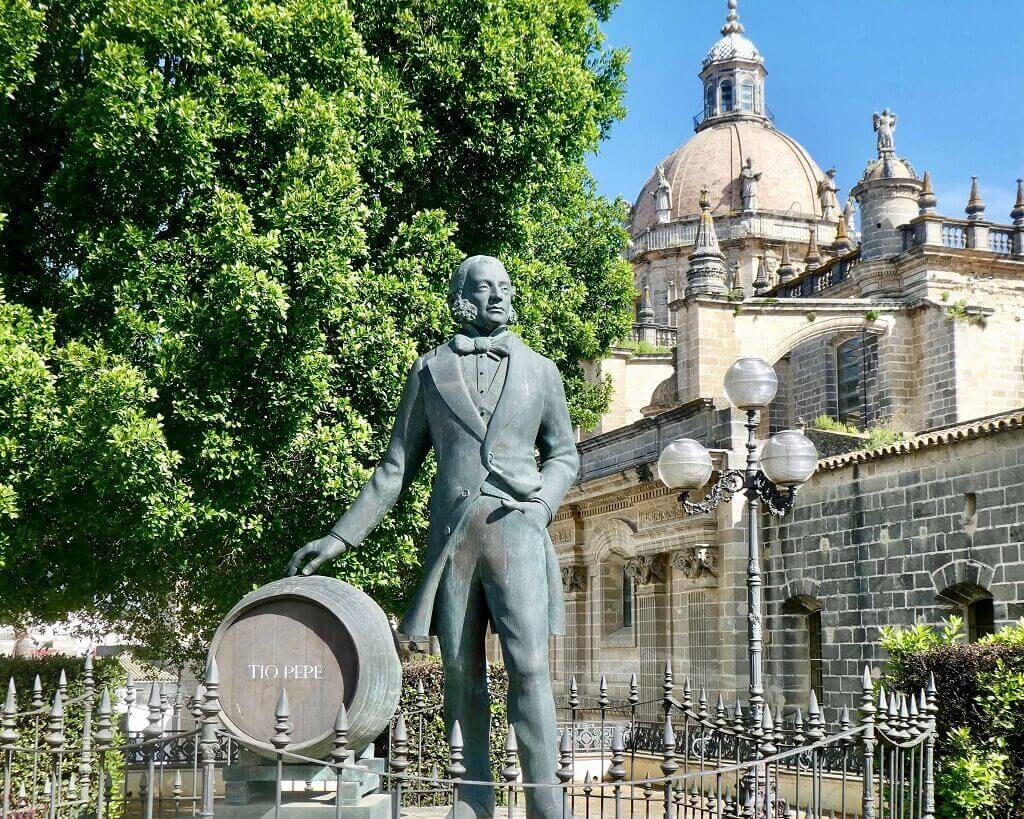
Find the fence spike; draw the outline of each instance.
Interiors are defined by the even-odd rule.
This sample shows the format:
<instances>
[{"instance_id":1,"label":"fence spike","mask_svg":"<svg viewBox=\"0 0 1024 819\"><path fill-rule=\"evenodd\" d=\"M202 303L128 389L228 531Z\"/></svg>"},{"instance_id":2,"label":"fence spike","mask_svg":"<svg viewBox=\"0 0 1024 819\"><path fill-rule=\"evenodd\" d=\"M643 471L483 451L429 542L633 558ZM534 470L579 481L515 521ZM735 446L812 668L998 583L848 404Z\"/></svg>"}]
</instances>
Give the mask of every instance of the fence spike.
<instances>
[{"instance_id":1,"label":"fence spike","mask_svg":"<svg viewBox=\"0 0 1024 819\"><path fill-rule=\"evenodd\" d=\"M34 678L32 686L30 706L32 710L38 710L44 708L44 702L42 684L39 674L36 674Z\"/></svg>"},{"instance_id":2,"label":"fence spike","mask_svg":"<svg viewBox=\"0 0 1024 819\"><path fill-rule=\"evenodd\" d=\"M724 725L726 721L726 710L723 697L719 692L716 703L715 708L716 725L721 729Z\"/></svg>"},{"instance_id":3,"label":"fence spike","mask_svg":"<svg viewBox=\"0 0 1024 819\"><path fill-rule=\"evenodd\" d=\"M639 702L640 697L639 694L638 678L636 673L632 673L630 678L629 685L628 701L630 705L635 707Z\"/></svg>"},{"instance_id":4,"label":"fence spike","mask_svg":"<svg viewBox=\"0 0 1024 819\"><path fill-rule=\"evenodd\" d=\"M64 746L65 738L63 731L63 709L61 693L59 687L55 692L48 719L48 732L43 739L52 751L58 751Z\"/></svg>"},{"instance_id":5,"label":"fence spike","mask_svg":"<svg viewBox=\"0 0 1024 819\"><path fill-rule=\"evenodd\" d=\"M579 691L577 681L575 675L573 675L570 682L569 695L569 700L568 700L570 709L574 710L578 708L580 704Z\"/></svg>"},{"instance_id":6,"label":"fence spike","mask_svg":"<svg viewBox=\"0 0 1024 819\"><path fill-rule=\"evenodd\" d=\"M459 720L454 720L449 738L449 744L450 762L447 773L450 779L458 781L465 775L467 769L464 764L463 748L464 744L462 732Z\"/></svg>"},{"instance_id":7,"label":"fence spike","mask_svg":"<svg viewBox=\"0 0 1024 819\"><path fill-rule=\"evenodd\" d=\"M702 720L706 720L708 716L708 702L705 689L701 687L698 698L698 717Z\"/></svg>"},{"instance_id":8,"label":"fence spike","mask_svg":"<svg viewBox=\"0 0 1024 819\"><path fill-rule=\"evenodd\" d=\"M181 769L175 769L174 776L172 780L172 798L176 800L180 799L183 793L183 786L181 774Z\"/></svg>"},{"instance_id":9,"label":"fence spike","mask_svg":"<svg viewBox=\"0 0 1024 819\"><path fill-rule=\"evenodd\" d=\"M683 709L688 712L692 709L692 691L690 679L687 675L684 681L682 704Z\"/></svg>"},{"instance_id":10,"label":"fence spike","mask_svg":"<svg viewBox=\"0 0 1024 819\"><path fill-rule=\"evenodd\" d=\"M557 778L564 784L572 780L573 776L573 751L571 735L568 727L562 729L559 745L559 759L560 765L556 773Z\"/></svg>"},{"instance_id":11,"label":"fence spike","mask_svg":"<svg viewBox=\"0 0 1024 819\"><path fill-rule=\"evenodd\" d=\"M770 706L766 703L763 708L760 727L763 740L761 748L762 752L765 756L770 756L777 752L777 747L774 742L775 736L775 728Z\"/></svg>"},{"instance_id":12,"label":"fence spike","mask_svg":"<svg viewBox=\"0 0 1024 819\"><path fill-rule=\"evenodd\" d=\"M335 764L340 765L344 763L348 755L347 746L348 720L347 713L344 702L340 702L339 708L334 725L332 748L330 754L332 760Z\"/></svg>"},{"instance_id":13,"label":"fence spike","mask_svg":"<svg viewBox=\"0 0 1024 819\"><path fill-rule=\"evenodd\" d=\"M794 745L800 745L804 739L804 733L803 731L804 725L801 707L798 706L795 713L794 718L793 739Z\"/></svg>"},{"instance_id":14,"label":"fence spike","mask_svg":"<svg viewBox=\"0 0 1024 819\"><path fill-rule=\"evenodd\" d=\"M66 698L67 681L67 677L65 669L61 667L59 674L57 686L59 692L62 700Z\"/></svg>"},{"instance_id":15,"label":"fence spike","mask_svg":"<svg viewBox=\"0 0 1024 819\"><path fill-rule=\"evenodd\" d=\"M0 744L7 745L12 745L16 743L18 738L17 727L17 716L16 685L12 675L9 680L7 693L0 722Z\"/></svg>"},{"instance_id":16,"label":"fence spike","mask_svg":"<svg viewBox=\"0 0 1024 819\"><path fill-rule=\"evenodd\" d=\"M613 729L611 743L611 762L608 772L609 778L616 782L620 781L625 778L627 772L624 766L625 756L625 747L621 725L616 724Z\"/></svg>"},{"instance_id":17,"label":"fence spike","mask_svg":"<svg viewBox=\"0 0 1024 819\"><path fill-rule=\"evenodd\" d=\"M282 687L275 709L274 733L271 738L271 743L278 752L283 751L290 742L292 726L289 720L289 704L286 690Z\"/></svg>"},{"instance_id":18,"label":"fence spike","mask_svg":"<svg viewBox=\"0 0 1024 819\"><path fill-rule=\"evenodd\" d=\"M665 661L663 676L663 707L667 715L671 712L674 696L674 680L671 659Z\"/></svg>"},{"instance_id":19,"label":"fence spike","mask_svg":"<svg viewBox=\"0 0 1024 819\"><path fill-rule=\"evenodd\" d=\"M134 677L130 672L127 676L125 686L125 701L127 710L130 713L134 706L137 696Z\"/></svg>"},{"instance_id":20,"label":"fence spike","mask_svg":"<svg viewBox=\"0 0 1024 819\"><path fill-rule=\"evenodd\" d=\"M503 766L500 772L500 776L505 782L510 784L515 782L518 778L520 774L518 763L518 750L514 725L508 724L508 732L505 744L505 751L503 761Z\"/></svg>"},{"instance_id":21,"label":"fence spike","mask_svg":"<svg viewBox=\"0 0 1024 819\"><path fill-rule=\"evenodd\" d=\"M662 761L659 767L665 777L670 776L679 768L675 761L675 743L676 741L670 714L666 714L665 717L662 735Z\"/></svg>"},{"instance_id":22,"label":"fence spike","mask_svg":"<svg viewBox=\"0 0 1024 819\"><path fill-rule=\"evenodd\" d=\"M400 773L409 767L410 761L408 755L408 737L404 713L400 710L392 728L391 745L391 758L389 764L392 771Z\"/></svg>"},{"instance_id":23,"label":"fence spike","mask_svg":"<svg viewBox=\"0 0 1024 819\"><path fill-rule=\"evenodd\" d=\"M148 709L147 724L144 730L144 735L149 739L153 739L162 735L163 725L163 711L161 705L161 687L159 682L153 682L150 689L150 693L148 701Z\"/></svg>"},{"instance_id":24,"label":"fence spike","mask_svg":"<svg viewBox=\"0 0 1024 819\"><path fill-rule=\"evenodd\" d=\"M112 729L112 707L108 688L104 687L101 694L100 703L97 712L97 721L94 739L98 751L104 751L114 742L114 735Z\"/></svg>"},{"instance_id":25,"label":"fence spike","mask_svg":"<svg viewBox=\"0 0 1024 819\"><path fill-rule=\"evenodd\" d=\"M607 707L609 703L607 679L603 674L600 679L599 690L598 704L602 711L603 712Z\"/></svg>"}]
</instances>

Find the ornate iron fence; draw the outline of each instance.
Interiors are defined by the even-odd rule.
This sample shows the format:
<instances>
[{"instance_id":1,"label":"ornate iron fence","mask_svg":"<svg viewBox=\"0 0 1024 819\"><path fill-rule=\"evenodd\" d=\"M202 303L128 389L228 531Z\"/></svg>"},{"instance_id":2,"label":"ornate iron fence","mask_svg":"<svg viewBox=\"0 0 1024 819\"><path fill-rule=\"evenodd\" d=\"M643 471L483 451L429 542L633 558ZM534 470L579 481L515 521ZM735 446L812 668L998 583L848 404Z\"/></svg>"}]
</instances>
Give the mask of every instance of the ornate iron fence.
<instances>
[{"instance_id":1,"label":"ornate iron fence","mask_svg":"<svg viewBox=\"0 0 1024 819\"><path fill-rule=\"evenodd\" d=\"M466 780L460 730L451 725L443 770L425 764L424 736L439 711L418 697L412 710L394 715L378 775L395 819L418 806L451 804L466 786L493 788L499 808L512 817L530 789L556 789L565 816L660 819L825 819L872 818L931 819L934 815L933 761L937 704L934 683L919 691L906 693L877 691L867 668L862 678L860 712L855 720L844 709L835 725L828 725L814 696L785 721L769 707L759 709L693 692L686 683L679 692L666 664L659 702L641 702L635 676L623 701L613 701L602 678L598 700L584 703L574 682L561 706L557 767L548 783L523 783L515 732L510 725L496 783ZM116 725L118 712L134 703L134 686L115 704L109 691L95 691L88 659L83 696L65 701L60 686L44 699L42 690L33 692L31 709L19 712L12 680L0 718L0 749L3 753L3 817L59 819L88 816L99 819L132 812L146 819L173 814L212 817L217 813L216 768L235 762L247 741L222 727L216 666L209 668L205 684L189 697L178 691L172 705L158 682L149 686L145 729L128 735ZM344 709L339 713L328 760L315 760L290 751L291 725L284 697L275 709L274 814L295 797L287 763L313 764L323 772L320 794L341 809L342 784L371 770L348 749ZM83 728L75 736L65 731L69 706L82 708ZM663 719L655 723L638 717L657 704ZM114 789L111 773L127 769Z\"/></svg>"}]
</instances>

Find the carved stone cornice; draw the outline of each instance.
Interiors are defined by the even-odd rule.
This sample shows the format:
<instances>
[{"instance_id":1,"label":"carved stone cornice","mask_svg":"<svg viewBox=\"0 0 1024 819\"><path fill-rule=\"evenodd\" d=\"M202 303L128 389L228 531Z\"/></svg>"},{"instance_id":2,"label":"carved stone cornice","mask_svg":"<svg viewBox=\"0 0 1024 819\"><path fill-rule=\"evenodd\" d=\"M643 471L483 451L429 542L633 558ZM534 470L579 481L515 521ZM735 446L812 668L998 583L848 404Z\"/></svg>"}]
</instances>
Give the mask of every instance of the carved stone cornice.
<instances>
[{"instance_id":1,"label":"carved stone cornice","mask_svg":"<svg viewBox=\"0 0 1024 819\"><path fill-rule=\"evenodd\" d=\"M657 582L663 582L666 576L667 562L667 555L663 553L649 555L641 555L627 560L624 564L624 571L626 575L633 578L638 586L642 586Z\"/></svg>"},{"instance_id":2,"label":"carved stone cornice","mask_svg":"<svg viewBox=\"0 0 1024 819\"><path fill-rule=\"evenodd\" d=\"M585 566L580 564L570 564L561 568L561 578L564 592L567 594L578 593L586 590L587 580L587 570Z\"/></svg>"},{"instance_id":3,"label":"carved stone cornice","mask_svg":"<svg viewBox=\"0 0 1024 819\"><path fill-rule=\"evenodd\" d=\"M673 495L678 493L660 484L647 483L635 486L623 491L617 492L610 496L605 496L589 501L580 502L578 506L583 517L587 518L634 507L639 503Z\"/></svg>"},{"instance_id":4,"label":"carved stone cornice","mask_svg":"<svg viewBox=\"0 0 1024 819\"><path fill-rule=\"evenodd\" d=\"M693 547L686 547L674 553L672 557L671 565L682 572L687 579L695 580L707 576L718 578L718 548L708 545L701 545Z\"/></svg>"}]
</instances>

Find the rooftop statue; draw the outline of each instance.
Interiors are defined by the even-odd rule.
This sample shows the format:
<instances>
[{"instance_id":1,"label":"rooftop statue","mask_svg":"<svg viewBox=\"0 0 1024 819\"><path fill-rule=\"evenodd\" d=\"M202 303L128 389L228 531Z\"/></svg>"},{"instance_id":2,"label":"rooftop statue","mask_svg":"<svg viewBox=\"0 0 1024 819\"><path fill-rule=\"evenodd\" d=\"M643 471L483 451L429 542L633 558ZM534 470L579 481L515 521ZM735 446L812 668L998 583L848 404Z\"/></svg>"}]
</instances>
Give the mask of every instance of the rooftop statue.
<instances>
[{"instance_id":1,"label":"rooftop statue","mask_svg":"<svg viewBox=\"0 0 1024 819\"><path fill-rule=\"evenodd\" d=\"M753 167L753 159L748 156L740 172L741 193L743 212L751 212L756 210L758 206L757 199L759 182L762 176L762 172L754 172Z\"/></svg>"},{"instance_id":2,"label":"rooftop statue","mask_svg":"<svg viewBox=\"0 0 1024 819\"><path fill-rule=\"evenodd\" d=\"M488 755L490 719L484 642L489 622L499 638L509 679L508 716L515 729L525 782L554 783L556 720L548 666L548 635L564 633L565 618L560 573L547 527L578 471L578 458L561 378L554 363L535 352L509 330L514 289L502 263L493 257L475 256L464 260L451 280L449 295L453 314L462 327L451 340L420 357L411 368L386 455L347 512L327 535L295 551L287 574L309 574L361 541L377 526L413 480L431 447L438 462L430 503L430 523L421 584L398 630L411 636L438 636L445 678L445 719L449 732L457 719L464 737L466 780L490 780ZM453 819L493 816L494 790L485 786L461 786ZM548 819L570 818L556 789L526 789L527 816Z\"/></svg>"},{"instance_id":3,"label":"rooftop statue","mask_svg":"<svg viewBox=\"0 0 1024 819\"><path fill-rule=\"evenodd\" d=\"M881 114L877 113L873 113L873 128L877 135L877 148L880 158L883 154L894 152L894 133L898 116L886 107Z\"/></svg>"},{"instance_id":4,"label":"rooftop statue","mask_svg":"<svg viewBox=\"0 0 1024 819\"><path fill-rule=\"evenodd\" d=\"M822 210L822 218L833 222L837 217L838 206L837 195L838 188L835 183L836 169L831 167L822 179L818 182L818 192Z\"/></svg>"}]
</instances>

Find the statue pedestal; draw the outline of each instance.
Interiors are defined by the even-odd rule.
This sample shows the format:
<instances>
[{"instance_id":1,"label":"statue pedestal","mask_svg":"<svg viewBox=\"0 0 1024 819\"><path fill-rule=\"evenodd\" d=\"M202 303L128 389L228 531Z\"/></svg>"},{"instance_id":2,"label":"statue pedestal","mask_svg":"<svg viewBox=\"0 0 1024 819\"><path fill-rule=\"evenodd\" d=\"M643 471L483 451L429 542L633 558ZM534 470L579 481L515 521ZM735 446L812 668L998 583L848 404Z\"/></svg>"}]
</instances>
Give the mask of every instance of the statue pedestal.
<instances>
[{"instance_id":1,"label":"statue pedestal","mask_svg":"<svg viewBox=\"0 0 1024 819\"><path fill-rule=\"evenodd\" d=\"M381 792L381 775L385 769L385 760L373 757L371 747L367 755L355 761L366 771L344 769L339 790L334 770L327 766L312 764L287 764L283 765L281 819L388 819L391 813L391 794ZM277 764L244 751L238 763L224 768L225 800L216 807L216 815L225 819L272 819L274 814L277 773Z\"/></svg>"}]
</instances>

